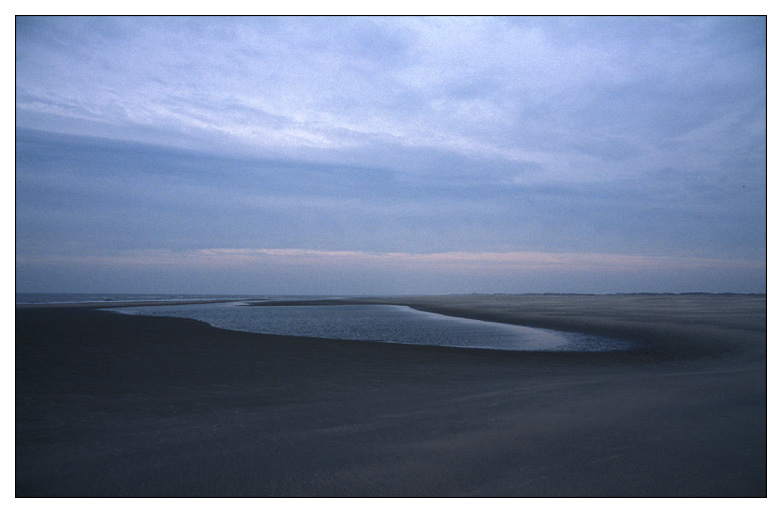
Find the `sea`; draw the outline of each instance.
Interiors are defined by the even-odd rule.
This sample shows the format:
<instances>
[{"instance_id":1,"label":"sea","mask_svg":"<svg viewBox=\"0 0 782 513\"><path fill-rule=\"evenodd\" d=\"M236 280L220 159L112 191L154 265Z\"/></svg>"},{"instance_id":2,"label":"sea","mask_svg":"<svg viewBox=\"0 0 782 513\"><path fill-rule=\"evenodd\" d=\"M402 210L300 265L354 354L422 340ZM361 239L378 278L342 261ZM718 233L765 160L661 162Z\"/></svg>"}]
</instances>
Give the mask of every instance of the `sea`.
<instances>
[{"instance_id":1,"label":"sea","mask_svg":"<svg viewBox=\"0 0 782 513\"><path fill-rule=\"evenodd\" d=\"M255 297L228 295L104 294L16 294L16 304L105 303L108 310L123 314L189 318L205 322L217 328L254 333L379 342L512 351L579 351L600 352L629 350L632 344L622 340L598 336L453 317L415 310L409 307L393 305L344 305L264 306L264 302L335 299L350 299L343 296L271 296ZM148 306L124 305L128 303L144 301L170 302L170 305ZM172 303L184 301L206 301L217 300L224 302L180 305ZM123 303L122 307L112 307L111 303Z\"/></svg>"}]
</instances>

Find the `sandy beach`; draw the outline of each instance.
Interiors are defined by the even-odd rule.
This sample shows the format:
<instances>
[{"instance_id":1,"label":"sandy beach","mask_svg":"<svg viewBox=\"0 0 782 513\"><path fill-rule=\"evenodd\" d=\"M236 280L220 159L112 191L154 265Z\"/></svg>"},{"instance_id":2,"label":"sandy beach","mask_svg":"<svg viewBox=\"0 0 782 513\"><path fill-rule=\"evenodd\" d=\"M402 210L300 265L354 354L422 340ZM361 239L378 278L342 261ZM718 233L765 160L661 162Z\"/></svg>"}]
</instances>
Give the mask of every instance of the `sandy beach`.
<instances>
[{"instance_id":1,"label":"sandy beach","mask_svg":"<svg viewBox=\"0 0 782 513\"><path fill-rule=\"evenodd\" d=\"M767 427L766 295L580 295L429 296L349 299L357 303L397 304L448 315L620 337L636 343L632 351L601 353L518 352L444 348L275 336L225 331L193 320L122 315L89 307L16 308L16 496L31 496L402 496L749 497L766 495Z\"/></svg>"}]
</instances>

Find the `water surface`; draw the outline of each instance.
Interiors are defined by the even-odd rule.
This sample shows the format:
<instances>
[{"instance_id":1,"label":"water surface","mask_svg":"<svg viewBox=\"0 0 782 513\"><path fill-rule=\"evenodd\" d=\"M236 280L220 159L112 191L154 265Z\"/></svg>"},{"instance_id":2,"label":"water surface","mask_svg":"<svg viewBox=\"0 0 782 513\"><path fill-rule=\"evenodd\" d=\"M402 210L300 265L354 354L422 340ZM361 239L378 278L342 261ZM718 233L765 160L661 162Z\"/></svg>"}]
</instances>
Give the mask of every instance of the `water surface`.
<instances>
[{"instance_id":1,"label":"water surface","mask_svg":"<svg viewBox=\"0 0 782 513\"><path fill-rule=\"evenodd\" d=\"M531 351L607 351L628 349L628 343L608 338L453 317L418 311L405 306L385 305L319 305L297 306L250 306L238 303L133 307L111 309L120 313L191 318L206 322L215 327L240 331L268 334L425 345Z\"/></svg>"}]
</instances>

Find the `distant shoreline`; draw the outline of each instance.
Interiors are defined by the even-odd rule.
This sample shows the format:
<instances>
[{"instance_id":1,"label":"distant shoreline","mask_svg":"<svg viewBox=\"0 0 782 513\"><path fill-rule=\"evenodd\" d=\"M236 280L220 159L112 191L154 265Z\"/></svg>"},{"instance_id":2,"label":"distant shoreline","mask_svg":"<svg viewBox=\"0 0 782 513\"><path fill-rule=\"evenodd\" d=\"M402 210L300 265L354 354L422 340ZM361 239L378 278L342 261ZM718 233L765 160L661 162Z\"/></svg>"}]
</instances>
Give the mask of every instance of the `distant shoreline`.
<instances>
[{"instance_id":1,"label":"distant shoreline","mask_svg":"<svg viewBox=\"0 0 782 513\"><path fill-rule=\"evenodd\" d=\"M255 296L209 299L138 300L116 301L108 299L99 301L68 301L35 303L15 302L16 309L38 308L93 308L137 306L152 306L202 304L232 302L247 302L254 306L295 306L377 304L397 304L407 306L409 302L423 299L432 300L452 298L487 298L500 299L504 297L534 298L539 297L631 297L649 296L653 297L670 296L678 297L689 296L745 296L766 297L767 293L744 293L722 292L718 293L694 292L673 293L669 292L653 293L641 292L637 293L610 293L602 294L580 293L495 293L489 294L479 293L422 295L418 294L404 295L356 296L345 296L337 298L320 299L321 295L301 296L307 299L283 300L276 300L274 295L266 297L270 299L261 299ZM47 295L47 293L28 293L32 295Z\"/></svg>"},{"instance_id":2,"label":"distant shoreline","mask_svg":"<svg viewBox=\"0 0 782 513\"><path fill-rule=\"evenodd\" d=\"M238 298L236 299L189 300L153 300L131 301L100 301L77 303L79 302L47 303L17 303L15 306L17 310L49 308L82 308L86 309L105 308L118 308L134 306L155 306L199 304L225 303L255 300L256 299L244 299Z\"/></svg>"}]
</instances>

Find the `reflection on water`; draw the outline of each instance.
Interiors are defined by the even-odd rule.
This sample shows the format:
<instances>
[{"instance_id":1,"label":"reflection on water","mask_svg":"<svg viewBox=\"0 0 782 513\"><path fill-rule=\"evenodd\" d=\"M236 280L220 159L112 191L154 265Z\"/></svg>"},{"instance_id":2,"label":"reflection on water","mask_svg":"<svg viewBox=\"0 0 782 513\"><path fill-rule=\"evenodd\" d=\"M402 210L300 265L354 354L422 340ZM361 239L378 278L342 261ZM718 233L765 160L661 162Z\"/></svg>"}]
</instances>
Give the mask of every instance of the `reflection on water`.
<instances>
[{"instance_id":1,"label":"reflection on water","mask_svg":"<svg viewBox=\"0 0 782 513\"><path fill-rule=\"evenodd\" d=\"M380 305L280 306L249 306L239 303L119 308L113 310L121 313L181 317L196 319L220 328L257 333L425 345L535 351L608 351L627 349L627 344L621 341L599 337L452 317L418 311L402 306Z\"/></svg>"}]
</instances>

